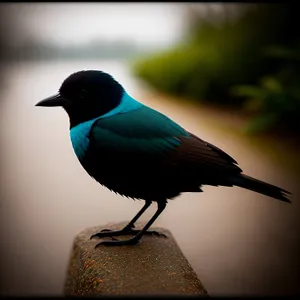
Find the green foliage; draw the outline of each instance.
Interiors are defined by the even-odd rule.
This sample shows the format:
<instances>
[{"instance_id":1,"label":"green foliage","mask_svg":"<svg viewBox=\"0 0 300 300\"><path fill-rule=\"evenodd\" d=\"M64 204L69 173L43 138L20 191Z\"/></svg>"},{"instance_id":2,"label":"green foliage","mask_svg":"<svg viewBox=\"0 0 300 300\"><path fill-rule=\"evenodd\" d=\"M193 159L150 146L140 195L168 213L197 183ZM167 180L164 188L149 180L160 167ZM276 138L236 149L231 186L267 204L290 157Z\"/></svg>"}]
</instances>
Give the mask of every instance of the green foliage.
<instances>
[{"instance_id":1,"label":"green foliage","mask_svg":"<svg viewBox=\"0 0 300 300\"><path fill-rule=\"evenodd\" d=\"M299 51L292 51L295 47L295 41L299 40L296 30L298 17L294 5L274 4L253 5L236 20L228 20L218 25L200 18L195 24L188 41L171 49L136 62L133 67L135 74L145 80L159 90L203 102L211 102L245 108L249 111L260 113L255 122L250 124L246 131L253 132L264 129L269 128L278 123L294 127L290 119L295 116L291 109L299 108L299 92L297 88L295 71L293 65L299 63ZM267 74L275 74L277 75L264 76Z\"/></svg>"},{"instance_id":2,"label":"green foliage","mask_svg":"<svg viewBox=\"0 0 300 300\"><path fill-rule=\"evenodd\" d=\"M246 102L245 109L258 115L249 123L245 129L246 133L255 133L264 130L270 129L275 127L283 129L287 129L294 132L299 132L300 128L299 122L300 114L300 90L299 86L300 78L300 67L299 52L296 50L280 47L273 47L264 52L268 55L272 56L277 59L284 59L279 69L274 75L262 77L258 85L244 85L234 86L232 89L232 93L246 98Z\"/></svg>"},{"instance_id":3,"label":"green foliage","mask_svg":"<svg viewBox=\"0 0 300 300\"><path fill-rule=\"evenodd\" d=\"M236 21L228 21L218 25L200 20L199 25L195 27L190 39L186 44L178 46L174 49L163 52L136 63L133 68L136 74L157 88L175 94L183 95L202 101L209 101L228 104L241 105L243 100L230 94L230 86L240 84L251 84L256 82L257 78L263 75L266 69L273 69L270 61L261 55L261 49L266 46L275 42L284 43L289 39L286 33L290 28L288 20L292 11L281 5L255 5Z\"/></svg>"}]
</instances>

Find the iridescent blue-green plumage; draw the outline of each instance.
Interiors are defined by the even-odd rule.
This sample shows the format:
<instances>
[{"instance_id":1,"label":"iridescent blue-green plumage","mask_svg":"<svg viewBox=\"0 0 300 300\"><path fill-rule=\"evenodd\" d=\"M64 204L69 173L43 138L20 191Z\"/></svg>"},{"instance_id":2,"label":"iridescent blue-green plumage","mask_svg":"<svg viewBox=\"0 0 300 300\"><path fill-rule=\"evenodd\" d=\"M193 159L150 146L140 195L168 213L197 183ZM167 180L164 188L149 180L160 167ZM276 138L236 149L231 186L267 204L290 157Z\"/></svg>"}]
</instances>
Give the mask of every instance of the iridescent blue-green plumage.
<instances>
[{"instance_id":1,"label":"iridescent blue-green plumage","mask_svg":"<svg viewBox=\"0 0 300 300\"><path fill-rule=\"evenodd\" d=\"M135 100L126 93L123 93L121 101L119 105L110 111L91 120L86 121L81 123L70 129L70 135L73 147L76 154L79 159L82 160L88 148L89 144L89 134L92 126L96 120L106 118L114 115L121 114L141 108L143 105L139 102Z\"/></svg>"}]
</instances>

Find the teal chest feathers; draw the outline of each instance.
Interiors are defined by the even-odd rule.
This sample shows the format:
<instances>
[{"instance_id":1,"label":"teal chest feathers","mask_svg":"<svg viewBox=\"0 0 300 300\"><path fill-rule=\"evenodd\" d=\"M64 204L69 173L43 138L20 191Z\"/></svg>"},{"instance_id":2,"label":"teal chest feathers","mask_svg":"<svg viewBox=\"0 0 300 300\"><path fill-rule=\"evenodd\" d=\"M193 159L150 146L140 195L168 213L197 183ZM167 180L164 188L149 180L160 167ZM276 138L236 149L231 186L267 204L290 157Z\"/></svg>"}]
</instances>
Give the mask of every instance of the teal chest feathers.
<instances>
[{"instance_id":1,"label":"teal chest feathers","mask_svg":"<svg viewBox=\"0 0 300 300\"><path fill-rule=\"evenodd\" d=\"M113 116L120 113L124 113L135 110L144 106L142 104L131 97L126 93L124 93L121 102L117 107L105 114L96 118L77 125L70 130L70 136L73 148L77 158L81 161L83 160L88 150L90 143L90 131L93 125L97 120Z\"/></svg>"},{"instance_id":2,"label":"teal chest feathers","mask_svg":"<svg viewBox=\"0 0 300 300\"><path fill-rule=\"evenodd\" d=\"M70 130L70 136L73 148L76 155L81 162L84 158L89 146L90 141L89 136L90 130L93 124L96 120L95 118L94 120L88 121L80 124L74 127Z\"/></svg>"}]
</instances>

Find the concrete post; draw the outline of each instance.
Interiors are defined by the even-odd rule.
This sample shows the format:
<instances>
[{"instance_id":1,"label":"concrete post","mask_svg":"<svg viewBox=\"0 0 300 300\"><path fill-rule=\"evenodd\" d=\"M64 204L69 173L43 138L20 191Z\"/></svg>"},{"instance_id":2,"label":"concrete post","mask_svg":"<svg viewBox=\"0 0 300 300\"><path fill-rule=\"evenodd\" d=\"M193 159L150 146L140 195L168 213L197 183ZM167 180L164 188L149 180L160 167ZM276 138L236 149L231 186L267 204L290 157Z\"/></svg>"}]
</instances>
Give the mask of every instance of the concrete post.
<instances>
[{"instance_id":1,"label":"concrete post","mask_svg":"<svg viewBox=\"0 0 300 300\"><path fill-rule=\"evenodd\" d=\"M120 223L98 227L88 228L76 236L71 254L64 291L65 296L69 296L130 295L134 296L141 295L150 295L154 296L159 295L197 295L208 296L206 291L172 236L171 232L163 228L151 227L151 230L156 230L164 234L168 237L144 236L139 244L133 246L111 247L102 247L95 249L94 246L100 241L97 239L90 240L90 236L104 228L115 229L122 229L126 223ZM136 228L142 228L143 223L137 223ZM130 236L116 237L121 240Z\"/></svg>"}]
</instances>

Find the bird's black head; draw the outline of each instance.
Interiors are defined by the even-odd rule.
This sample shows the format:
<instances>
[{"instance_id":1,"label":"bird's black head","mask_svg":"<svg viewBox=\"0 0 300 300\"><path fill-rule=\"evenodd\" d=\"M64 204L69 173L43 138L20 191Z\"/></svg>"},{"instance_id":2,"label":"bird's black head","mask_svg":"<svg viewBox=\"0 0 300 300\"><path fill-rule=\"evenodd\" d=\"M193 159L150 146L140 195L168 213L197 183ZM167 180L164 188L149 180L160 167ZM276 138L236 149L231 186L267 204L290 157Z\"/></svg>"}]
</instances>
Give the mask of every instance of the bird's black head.
<instances>
[{"instance_id":1,"label":"bird's black head","mask_svg":"<svg viewBox=\"0 0 300 300\"><path fill-rule=\"evenodd\" d=\"M120 104L124 91L123 87L110 75L101 71L93 70L89 70L85 71L80 71L72 74L64 80L59 90L59 93L37 103L36 106L62 106L68 114L70 119L70 126L71 128L81 123L95 118L108 112Z\"/></svg>"}]
</instances>

